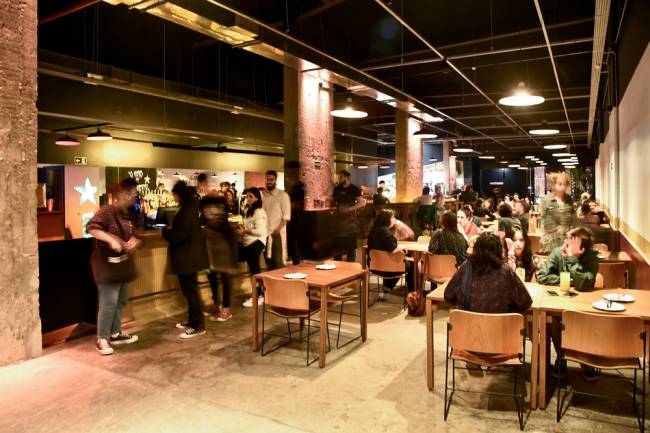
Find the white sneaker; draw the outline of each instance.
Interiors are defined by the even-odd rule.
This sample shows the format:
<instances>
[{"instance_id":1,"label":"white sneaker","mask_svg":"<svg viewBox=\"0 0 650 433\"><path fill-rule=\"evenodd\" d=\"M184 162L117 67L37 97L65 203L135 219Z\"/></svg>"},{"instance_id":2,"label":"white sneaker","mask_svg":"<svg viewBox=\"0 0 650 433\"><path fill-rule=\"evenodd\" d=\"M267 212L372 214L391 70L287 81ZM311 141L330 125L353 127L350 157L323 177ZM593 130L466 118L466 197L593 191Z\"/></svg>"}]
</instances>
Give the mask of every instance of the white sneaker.
<instances>
[{"instance_id":1,"label":"white sneaker","mask_svg":"<svg viewBox=\"0 0 650 433\"><path fill-rule=\"evenodd\" d=\"M250 308L252 308L253 302L252 296L243 303L243 307ZM263 304L264 300L263 296L259 296L258 299L257 305L260 306Z\"/></svg>"},{"instance_id":2,"label":"white sneaker","mask_svg":"<svg viewBox=\"0 0 650 433\"><path fill-rule=\"evenodd\" d=\"M110 344L114 345L129 344L135 343L139 339L137 335L133 335L125 333L121 331L111 335L110 340Z\"/></svg>"},{"instance_id":3,"label":"white sneaker","mask_svg":"<svg viewBox=\"0 0 650 433\"><path fill-rule=\"evenodd\" d=\"M196 329L189 327L191 328L186 328L184 332L179 335L179 338L184 339L189 339L202 335L206 334L207 331L203 328L204 329Z\"/></svg>"},{"instance_id":4,"label":"white sneaker","mask_svg":"<svg viewBox=\"0 0 650 433\"><path fill-rule=\"evenodd\" d=\"M96 349L100 355L110 355L114 353L114 349L111 346L107 339L103 338L98 338L96 345Z\"/></svg>"},{"instance_id":5,"label":"white sneaker","mask_svg":"<svg viewBox=\"0 0 650 433\"><path fill-rule=\"evenodd\" d=\"M382 290L384 289L380 289L379 294L379 300L382 301L386 300L387 298L387 293Z\"/></svg>"}]
</instances>

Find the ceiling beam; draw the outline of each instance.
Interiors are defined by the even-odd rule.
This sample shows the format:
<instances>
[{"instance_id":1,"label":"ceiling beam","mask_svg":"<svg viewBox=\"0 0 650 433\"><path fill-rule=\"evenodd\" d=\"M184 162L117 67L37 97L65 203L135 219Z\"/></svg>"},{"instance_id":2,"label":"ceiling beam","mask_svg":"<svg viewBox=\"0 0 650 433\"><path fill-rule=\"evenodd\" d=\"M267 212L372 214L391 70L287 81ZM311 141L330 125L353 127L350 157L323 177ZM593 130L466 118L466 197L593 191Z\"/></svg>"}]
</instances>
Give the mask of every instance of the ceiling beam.
<instances>
[{"instance_id":1,"label":"ceiling beam","mask_svg":"<svg viewBox=\"0 0 650 433\"><path fill-rule=\"evenodd\" d=\"M314 16L320 14L333 7L343 2L345 0L324 0L324 4L320 6L314 8L302 14L297 17L297 21L300 22L304 20Z\"/></svg>"}]
</instances>

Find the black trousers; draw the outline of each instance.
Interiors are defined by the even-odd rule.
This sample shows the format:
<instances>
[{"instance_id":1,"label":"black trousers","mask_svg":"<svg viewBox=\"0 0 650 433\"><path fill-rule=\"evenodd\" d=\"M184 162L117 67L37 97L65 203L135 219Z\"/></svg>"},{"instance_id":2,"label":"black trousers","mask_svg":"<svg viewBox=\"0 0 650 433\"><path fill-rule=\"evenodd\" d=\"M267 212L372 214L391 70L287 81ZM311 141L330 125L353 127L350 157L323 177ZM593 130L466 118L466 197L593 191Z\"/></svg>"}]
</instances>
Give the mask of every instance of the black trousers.
<instances>
[{"instance_id":1,"label":"black trousers","mask_svg":"<svg viewBox=\"0 0 650 433\"><path fill-rule=\"evenodd\" d=\"M198 291L196 279L197 273L192 273L190 274L178 274L181 290L187 301L188 307L188 323L191 328L198 329L204 329L204 319L202 310L202 306Z\"/></svg>"},{"instance_id":2,"label":"black trousers","mask_svg":"<svg viewBox=\"0 0 650 433\"><path fill-rule=\"evenodd\" d=\"M406 274L405 279L406 277L407 290L410 292L414 290L414 284L413 263L408 261L405 264ZM393 278L389 279L383 279L383 286L392 289L395 287L399 279L397 278ZM399 273L387 272L375 272L375 273L384 277L389 277L393 276L400 275Z\"/></svg>"},{"instance_id":3,"label":"black trousers","mask_svg":"<svg viewBox=\"0 0 650 433\"><path fill-rule=\"evenodd\" d=\"M210 272L208 275L208 281L209 279L213 300L215 305L219 305L218 288L218 282L217 277L219 276L221 280L222 288L222 300L221 305L225 308L229 308L231 301L231 279L229 274L224 272Z\"/></svg>"},{"instance_id":4,"label":"black trousers","mask_svg":"<svg viewBox=\"0 0 650 433\"><path fill-rule=\"evenodd\" d=\"M356 237L352 236L342 236L334 239L334 247L336 252L334 255L334 260L341 260L344 253L346 256L346 262L356 262L356 254L357 242Z\"/></svg>"},{"instance_id":5,"label":"black trousers","mask_svg":"<svg viewBox=\"0 0 650 433\"><path fill-rule=\"evenodd\" d=\"M303 216L303 211L299 210L293 210L291 214L291 219L287 225L287 243L288 253L291 258L294 265L299 264L302 260L302 254L299 243Z\"/></svg>"},{"instance_id":6,"label":"black trousers","mask_svg":"<svg viewBox=\"0 0 650 433\"><path fill-rule=\"evenodd\" d=\"M246 261L252 276L253 275L260 273L260 266L259 264L261 252L265 249L265 245L261 241L257 240L251 244L247 246L240 245L239 252L240 250L240 261Z\"/></svg>"}]
</instances>

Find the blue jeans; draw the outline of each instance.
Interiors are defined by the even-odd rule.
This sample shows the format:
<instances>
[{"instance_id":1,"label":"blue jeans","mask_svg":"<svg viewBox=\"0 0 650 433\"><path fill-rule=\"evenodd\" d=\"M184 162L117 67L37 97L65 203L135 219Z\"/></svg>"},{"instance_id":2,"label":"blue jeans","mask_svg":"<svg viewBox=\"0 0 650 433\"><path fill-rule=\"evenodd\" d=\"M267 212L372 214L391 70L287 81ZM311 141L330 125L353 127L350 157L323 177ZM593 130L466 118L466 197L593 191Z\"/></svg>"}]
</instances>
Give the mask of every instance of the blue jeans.
<instances>
[{"instance_id":1,"label":"blue jeans","mask_svg":"<svg viewBox=\"0 0 650 433\"><path fill-rule=\"evenodd\" d=\"M102 283L98 285L98 297L99 305L97 319L97 332L98 338L102 338L109 339L112 333L116 333L121 331L121 324L123 309L128 300L128 283Z\"/></svg>"}]
</instances>

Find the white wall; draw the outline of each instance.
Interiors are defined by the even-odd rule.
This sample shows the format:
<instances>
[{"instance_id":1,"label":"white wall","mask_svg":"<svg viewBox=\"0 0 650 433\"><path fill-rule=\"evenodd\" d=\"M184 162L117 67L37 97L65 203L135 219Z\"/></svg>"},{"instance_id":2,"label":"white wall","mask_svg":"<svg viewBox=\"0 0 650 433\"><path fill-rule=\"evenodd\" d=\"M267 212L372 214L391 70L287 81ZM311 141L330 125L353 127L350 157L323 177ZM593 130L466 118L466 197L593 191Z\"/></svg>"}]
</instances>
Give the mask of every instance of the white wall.
<instances>
[{"instance_id":1,"label":"white wall","mask_svg":"<svg viewBox=\"0 0 650 433\"><path fill-rule=\"evenodd\" d=\"M650 81L650 44L640 61L620 103L618 113L614 111L610 117L610 127L607 137L600 147L596 173L597 198L605 204L614 218L618 217L621 232L650 263L650 221L647 208L648 187L650 186ZM619 114L619 169L616 170L616 114ZM619 193L619 210L616 206L616 197Z\"/></svg>"}]
</instances>

